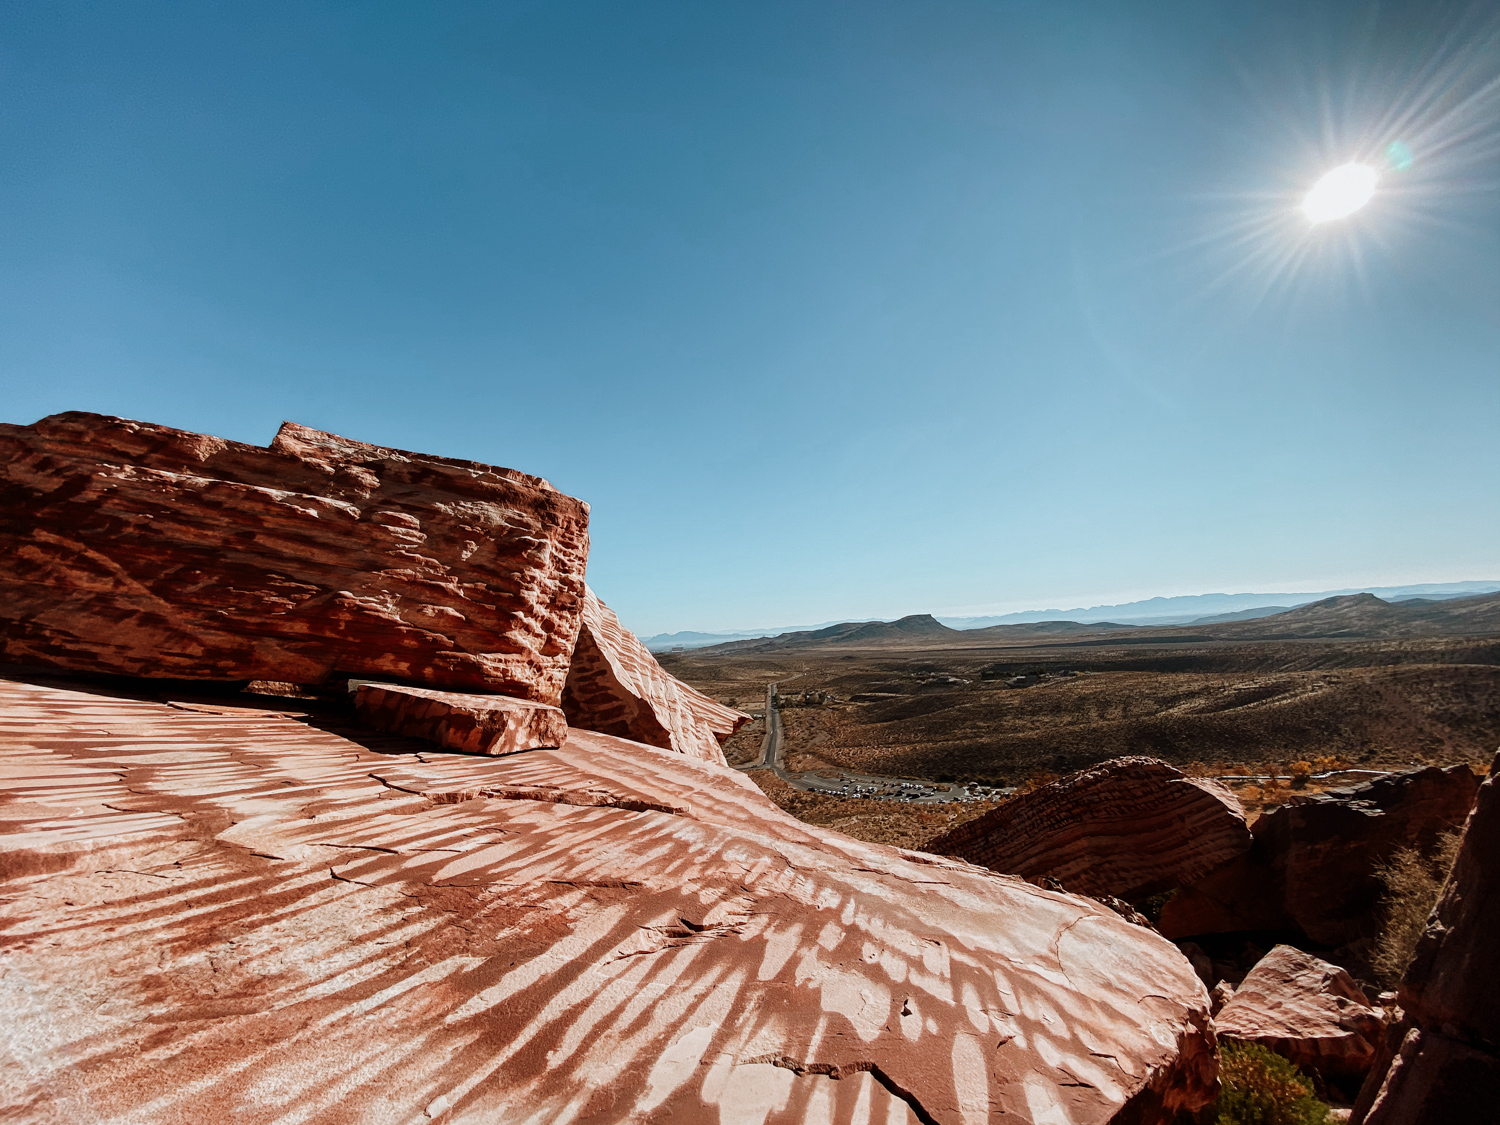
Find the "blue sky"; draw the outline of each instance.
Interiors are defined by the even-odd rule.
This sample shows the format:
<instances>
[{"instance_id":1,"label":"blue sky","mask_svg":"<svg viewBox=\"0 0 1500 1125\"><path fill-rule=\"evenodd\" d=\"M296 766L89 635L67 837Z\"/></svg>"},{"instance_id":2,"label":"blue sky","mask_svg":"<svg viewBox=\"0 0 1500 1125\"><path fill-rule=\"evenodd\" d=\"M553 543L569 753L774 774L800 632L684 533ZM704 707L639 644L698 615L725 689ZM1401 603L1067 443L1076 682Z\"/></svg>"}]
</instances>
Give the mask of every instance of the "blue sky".
<instances>
[{"instance_id":1,"label":"blue sky","mask_svg":"<svg viewBox=\"0 0 1500 1125\"><path fill-rule=\"evenodd\" d=\"M1161 594L1388 585L1500 576L1500 125L1500 38L1488 6L1190 2L530 3L21 3L0 8L0 421L84 408L264 444L286 418L360 439L538 472L593 505L591 584L640 632L1108 603ZM1383 172L1370 207L1310 231L1295 205L1323 170L1352 159L1377 162L1391 140L1410 144L1412 169Z\"/></svg>"}]
</instances>

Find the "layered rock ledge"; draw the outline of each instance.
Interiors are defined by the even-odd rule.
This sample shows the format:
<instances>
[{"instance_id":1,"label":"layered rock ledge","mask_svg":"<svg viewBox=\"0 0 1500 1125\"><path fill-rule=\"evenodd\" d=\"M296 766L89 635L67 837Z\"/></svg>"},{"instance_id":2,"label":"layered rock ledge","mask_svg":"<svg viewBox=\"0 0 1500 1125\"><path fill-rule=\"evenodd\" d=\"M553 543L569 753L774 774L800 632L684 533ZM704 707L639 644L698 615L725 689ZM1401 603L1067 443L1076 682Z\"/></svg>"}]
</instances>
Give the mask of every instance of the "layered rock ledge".
<instances>
[{"instance_id":1,"label":"layered rock ledge","mask_svg":"<svg viewBox=\"0 0 1500 1125\"><path fill-rule=\"evenodd\" d=\"M1172 945L1093 902L944 859L854 841L789 819L733 770L657 748L574 728L563 747L489 759L440 753L382 754L278 712L196 710L52 686L0 680L0 850L8 881L0 1003L20 1052L0 1068L0 1095L16 1117L31 1122L101 1121L303 1123L661 1121L1154 1123L1202 1106L1213 1093L1215 1066L1206 992Z\"/></svg>"},{"instance_id":2,"label":"layered rock ledge","mask_svg":"<svg viewBox=\"0 0 1500 1125\"><path fill-rule=\"evenodd\" d=\"M1315 1072L1325 1078L1352 1080L1355 1089L1370 1069L1385 1030L1386 1012L1372 1005L1348 971L1288 945L1278 945L1258 963L1232 993L1214 1021L1219 1038L1259 1044L1287 1058L1305 1072Z\"/></svg>"},{"instance_id":3,"label":"layered rock ledge","mask_svg":"<svg viewBox=\"0 0 1500 1125\"><path fill-rule=\"evenodd\" d=\"M31 426L0 425L0 659L89 672L231 681L257 679L315 685L335 676L387 678L441 688L512 695L554 705L559 704L583 604L588 508L542 480L513 470L369 445L286 423L268 448L118 418L77 412L53 415Z\"/></svg>"},{"instance_id":4,"label":"layered rock ledge","mask_svg":"<svg viewBox=\"0 0 1500 1125\"><path fill-rule=\"evenodd\" d=\"M447 749L498 756L543 747L560 747L567 738L568 725L561 709L505 696L463 694L393 685L360 683L354 693L355 713L366 726L430 741Z\"/></svg>"}]
</instances>

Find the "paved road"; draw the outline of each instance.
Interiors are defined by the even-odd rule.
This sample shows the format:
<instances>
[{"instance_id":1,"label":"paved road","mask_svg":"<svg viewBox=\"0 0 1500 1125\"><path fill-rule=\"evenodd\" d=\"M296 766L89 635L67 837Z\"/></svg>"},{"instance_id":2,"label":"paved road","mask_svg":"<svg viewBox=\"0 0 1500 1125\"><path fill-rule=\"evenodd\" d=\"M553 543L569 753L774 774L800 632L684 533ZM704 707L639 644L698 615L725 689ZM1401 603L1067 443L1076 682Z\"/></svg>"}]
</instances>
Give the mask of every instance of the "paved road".
<instances>
[{"instance_id":1,"label":"paved road","mask_svg":"<svg viewBox=\"0 0 1500 1125\"><path fill-rule=\"evenodd\" d=\"M839 770L836 778L819 776L830 771L823 770L812 773L787 771L783 759L785 738L783 721L778 704L778 682L768 684L765 705L766 730L759 759L749 764L736 767L744 771L770 769L779 778L798 790L847 796L859 788L889 790L878 795L891 799L895 798L900 787L904 785L914 788L909 780ZM968 794L963 786L932 782L919 782L923 794L911 798L912 803L948 803L964 799Z\"/></svg>"},{"instance_id":2,"label":"paved road","mask_svg":"<svg viewBox=\"0 0 1500 1125\"><path fill-rule=\"evenodd\" d=\"M778 683L773 682L768 685L765 704L766 730L763 740L761 761L754 768L769 768L780 777L787 781L780 759L782 746L784 739L784 729L780 709L777 705L777 693Z\"/></svg>"}]
</instances>

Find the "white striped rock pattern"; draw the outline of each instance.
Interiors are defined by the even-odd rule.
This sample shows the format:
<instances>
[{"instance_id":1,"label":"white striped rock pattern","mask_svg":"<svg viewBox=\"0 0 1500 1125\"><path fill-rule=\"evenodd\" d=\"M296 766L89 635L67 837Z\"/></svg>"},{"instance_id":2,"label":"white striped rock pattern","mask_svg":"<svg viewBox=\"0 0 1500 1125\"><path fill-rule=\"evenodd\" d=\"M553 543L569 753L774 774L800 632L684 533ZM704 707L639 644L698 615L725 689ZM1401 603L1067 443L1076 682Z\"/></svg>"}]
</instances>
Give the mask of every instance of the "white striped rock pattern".
<instances>
[{"instance_id":1,"label":"white striped rock pattern","mask_svg":"<svg viewBox=\"0 0 1500 1125\"><path fill-rule=\"evenodd\" d=\"M721 1125L1162 1122L1212 1096L1215 1066L1205 989L1171 944L1095 903L952 861L860 842L789 819L732 769L576 728L562 748L495 757L380 752L282 713L183 707L34 683L0 681L0 860L8 877L1 906L0 1006L11 1051L0 1056L0 1099L11 1119L41 1125L195 1125L217 1121L324 1125L711 1122ZM367 735L362 741L392 752L400 740Z\"/></svg>"}]
</instances>

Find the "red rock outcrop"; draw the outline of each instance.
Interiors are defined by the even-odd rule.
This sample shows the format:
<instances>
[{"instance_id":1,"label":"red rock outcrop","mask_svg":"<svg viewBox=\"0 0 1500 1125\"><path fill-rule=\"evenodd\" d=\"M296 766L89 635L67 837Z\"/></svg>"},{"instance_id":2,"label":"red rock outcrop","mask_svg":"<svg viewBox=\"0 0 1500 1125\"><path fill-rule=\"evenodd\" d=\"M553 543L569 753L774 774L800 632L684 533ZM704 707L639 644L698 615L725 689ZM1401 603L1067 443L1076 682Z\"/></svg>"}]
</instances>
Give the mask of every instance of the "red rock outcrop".
<instances>
[{"instance_id":1,"label":"red rock outcrop","mask_svg":"<svg viewBox=\"0 0 1500 1125\"><path fill-rule=\"evenodd\" d=\"M1161 931L1170 937L1294 926L1316 941L1335 947L1370 935L1379 924L1378 907L1383 888L1375 872L1399 848L1415 846L1430 851L1440 833L1462 826L1480 783L1466 765L1446 768L1429 767L1382 778L1363 785L1298 796L1262 816L1252 828L1256 843L1249 852L1177 893L1161 912Z\"/></svg>"},{"instance_id":2,"label":"red rock outcrop","mask_svg":"<svg viewBox=\"0 0 1500 1125\"><path fill-rule=\"evenodd\" d=\"M87 1120L382 1125L431 1118L446 1123L716 1121L724 1122L1155 1123L1200 1106L1213 1094L1215 1067L1205 990L1171 944L1095 903L947 860L864 843L790 819L733 769L575 728L563 747L492 759L441 753L379 754L281 713L196 709L0 680L0 858L11 878L0 906L7 943L0 983L8 1035L24 1049L0 1066L10 1116L39 1125Z\"/></svg>"},{"instance_id":3,"label":"red rock outcrop","mask_svg":"<svg viewBox=\"0 0 1500 1125\"><path fill-rule=\"evenodd\" d=\"M1496 935L1500 933L1500 760L1497 754L1488 778L1480 787L1454 867L1399 990L1397 1000L1404 1013L1399 1050L1389 1068L1372 1073L1355 1108L1354 1125L1416 1125L1494 1121L1500 1106L1500 959L1496 955Z\"/></svg>"},{"instance_id":4,"label":"red rock outcrop","mask_svg":"<svg viewBox=\"0 0 1500 1125\"><path fill-rule=\"evenodd\" d=\"M751 717L715 701L671 676L607 606L589 588L585 593L582 620L561 705L573 725L675 751L702 760L725 764L721 744Z\"/></svg>"},{"instance_id":5,"label":"red rock outcrop","mask_svg":"<svg viewBox=\"0 0 1500 1125\"><path fill-rule=\"evenodd\" d=\"M537 748L561 746L567 737L568 727L562 709L505 696L464 694L380 684L359 684L355 693L355 710L361 721L370 727L426 740L454 750L498 756Z\"/></svg>"},{"instance_id":6,"label":"red rock outcrop","mask_svg":"<svg viewBox=\"0 0 1500 1125\"><path fill-rule=\"evenodd\" d=\"M1368 1072L1385 1029L1385 1013L1369 1004L1365 994L1345 970L1292 947L1279 944L1254 967L1213 1018L1220 1039L1257 1043L1283 1056L1308 1073L1316 1072L1327 1079L1361 1079Z\"/></svg>"},{"instance_id":7,"label":"red rock outcrop","mask_svg":"<svg viewBox=\"0 0 1500 1125\"><path fill-rule=\"evenodd\" d=\"M1241 804L1227 788L1208 780L1187 777L1163 761L1141 757L1127 757L1106 762L1009 800L990 812L928 843L928 851L960 857L994 870L1034 879L1055 878L1072 892L1132 899L1196 879L1247 850L1252 842Z\"/></svg>"},{"instance_id":8,"label":"red rock outcrop","mask_svg":"<svg viewBox=\"0 0 1500 1125\"><path fill-rule=\"evenodd\" d=\"M537 478L510 470L368 445L286 423L268 449L133 421L77 412L54 415L31 426L0 425L0 657L12 663L141 676L318 683L336 675L386 677L435 687L507 694L559 704L582 606L588 507Z\"/></svg>"}]
</instances>

